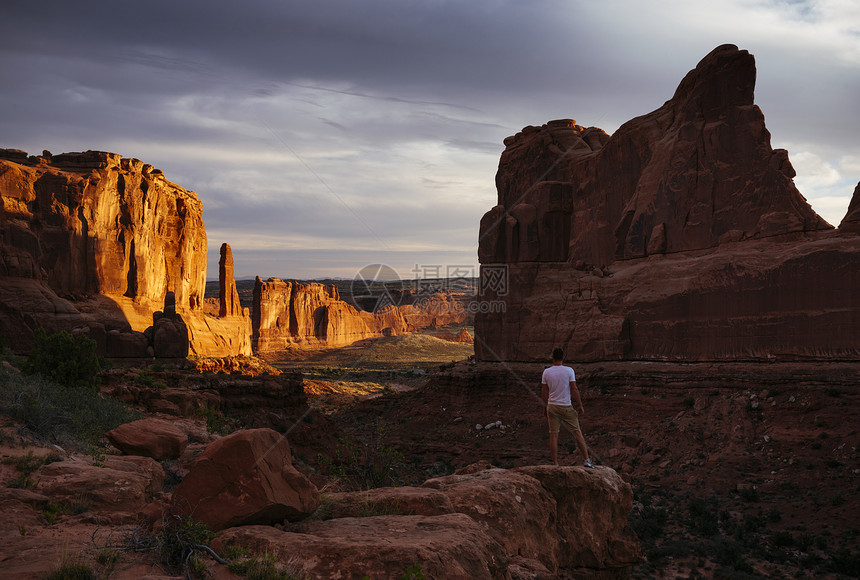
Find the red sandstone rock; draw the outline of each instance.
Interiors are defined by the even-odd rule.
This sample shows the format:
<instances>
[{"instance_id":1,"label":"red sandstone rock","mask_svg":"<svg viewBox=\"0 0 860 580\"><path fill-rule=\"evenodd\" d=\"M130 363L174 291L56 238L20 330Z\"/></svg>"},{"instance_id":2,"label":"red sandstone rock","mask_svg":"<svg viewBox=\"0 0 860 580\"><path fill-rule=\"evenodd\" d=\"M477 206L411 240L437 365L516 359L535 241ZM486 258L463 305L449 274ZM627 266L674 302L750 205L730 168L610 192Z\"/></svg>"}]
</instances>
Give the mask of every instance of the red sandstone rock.
<instances>
[{"instance_id":1,"label":"red sandstone rock","mask_svg":"<svg viewBox=\"0 0 860 580\"><path fill-rule=\"evenodd\" d=\"M399 306L409 326L417 330L425 328L434 328L454 324L462 324L470 318L466 304L454 296L449 296L441 292L429 297L420 299L413 303Z\"/></svg>"},{"instance_id":2,"label":"red sandstone rock","mask_svg":"<svg viewBox=\"0 0 860 580\"><path fill-rule=\"evenodd\" d=\"M507 141L496 178L500 204L482 218L479 253L481 263L581 261L605 266L613 261L659 253L712 248L726 235L744 238L829 229L829 225L816 215L791 182L795 174L784 150L773 150L761 111L754 104L755 65L752 55L727 44L710 53L684 78L672 98L656 111L626 122L609 138L600 129L579 127L573 120L553 121L539 128L529 127Z\"/></svg>"},{"instance_id":3,"label":"red sandstone rock","mask_svg":"<svg viewBox=\"0 0 860 580\"><path fill-rule=\"evenodd\" d=\"M313 283L306 284L282 281L276 278L271 278L264 282L258 277L255 285L252 324L255 350L259 352L282 349L291 344L342 346L370 337L398 335L408 331L408 325L401 312L395 307L391 306L372 313L358 310L340 299L336 287Z\"/></svg>"},{"instance_id":4,"label":"red sandstone rock","mask_svg":"<svg viewBox=\"0 0 860 580\"><path fill-rule=\"evenodd\" d=\"M405 572L406 563L420 564L425 575L431 578L551 578L574 571L582 578L628 578L631 566L641 558L638 542L626 522L632 505L632 489L609 467L592 470L576 467L529 467L512 470L497 469L484 462L460 470L457 474L429 480L420 488L383 488L362 492L331 494L327 503L330 521L307 520L285 526L283 531L267 526L243 526L222 531L215 543L235 543L277 555L282 562L294 554L302 555L289 561L303 573L315 577L331 577L336 573L348 576L395 577ZM392 515L359 517L382 509Z\"/></svg>"},{"instance_id":5,"label":"red sandstone rock","mask_svg":"<svg viewBox=\"0 0 860 580\"><path fill-rule=\"evenodd\" d=\"M380 512L395 515L417 515L428 516L452 513L456 511L448 495L442 491L419 487L404 486L391 488L378 488L357 492L329 493L325 495L331 518L358 517L365 516L369 513Z\"/></svg>"},{"instance_id":6,"label":"red sandstone rock","mask_svg":"<svg viewBox=\"0 0 860 580\"><path fill-rule=\"evenodd\" d=\"M399 578L411 565L420 564L425 577L455 580L499 580L511 578L507 572L507 554L475 521L465 514L454 513L435 516L379 516L360 518L345 518L326 521L306 522L293 526L298 531L283 531L267 526L248 526L230 529L221 533L217 542L229 542L245 546L257 552L274 554L281 561L290 563L312 578L362 577L381 578Z\"/></svg>"},{"instance_id":7,"label":"red sandstone rock","mask_svg":"<svg viewBox=\"0 0 860 580\"><path fill-rule=\"evenodd\" d=\"M484 531L504 548L505 554L517 554L523 557L537 560L553 572L557 570L559 558L559 545L556 533L556 502L534 477L507 470L494 468L480 471L473 474L454 475L427 480L423 486L444 492L450 499L455 511L466 514L479 523Z\"/></svg>"},{"instance_id":8,"label":"red sandstone rock","mask_svg":"<svg viewBox=\"0 0 860 580\"><path fill-rule=\"evenodd\" d=\"M83 460L58 462L45 465L35 472L34 478L38 480L40 492L51 497L53 501L82 501L90 503L95 510L103 512L109 511L126 513L132 518L161 488L164 477L164 471L156 461L148 457L137 457L133 456L121 457L108 456L104 461L104 466L96 466Z\"/></svg>"},{"instance_id":9,"label":"red sandstone rock","mask_svg":"<svg viewBox=\"0 0 860 580\"><path fill-rule=\"evenodd\" d=\"M592 470L582 467L529 466L515 469L515 472L537 479L552 496L556 504L556 528L560 544L565 547L558 552L558 564L562 567L579 567L617 572L611 577L627 577L633 565L641 560L641 550L638 539L627 521L632 507L633 495L632 488L612 469L601 467Z\"/></svg>"},{"instance_id":10,"label":"red sandstone rock","mask_svg":"<svg viewBox=\"0 0 860 580\"><path fill-rule=\"evenodd\" d=\"M194 353L218 356L250 354L248 317L209 321L201 308L205 288L206 236L202 218L202 205L194 193L166 180L160 171L135 159L125 159L116 154L96 151L27 158L26 153L4 150L0 154L0 331L15 350L26 351L30 347L35 327L53 331L103 327L104 331L143 332L152 322L152 314L160 308L166 292L175 292L178 311L188 325L190 346ZM153 356L137 337L121 337L99 343L102 353L122 357Z\"/></svg>"},{"instance_id":11,"label":"red sandstone rock","mask_svg":"<svg viewBox=\"0 0 860 580\"><path fill-rule=\"evenodd\" d=\"M290 447L285 437L270 429L256 429L237 432L209 444L203 454L192 466L173 494L173 504L179 513L205 523L212 531L240 525L281 523L285 520L298 520L314 512L320 503L319 493L315 486L293 467Z\"/></svg>"},{"instance_id":12,"label":"red sandstone rock","mask_svg":"<svg viewBox=\"0 0 860 580\"><path fill-rule=\"evenodd\" d=\"M860 353L860 306L853 291L860 283L860 213L857 193L838 232L813 212L792 183L794 173L785 151L772 149L761 111L753 102L755 71L753 56L728 44L716 49L685 77L672 98L656 111L624 123L610 138L596 128L583 129L572 121L556 121L539 128L529 127L506 140L496 179L500 202L482 218L479 252L483 277L501 271L506 285L488 289L481 297L497 307L475 317L477 360L529 361L547 360L553 347L562 345L571 361L620 359L699 360L856 359Z\"/></svg>"},{"instance_id":13,"label":"red sandstone rock","mask_svg":"<svg viewBox=\"0 0 860 580\"><path fill-rule=\"evenodd\" d=\"M228 243L223 243L220 249L219 274L219 297L220 303L219 316L223 318L230 316L241 316L243 310L240 303L238 291L236 287L233 269L233 260L232 251Z\"/></svg>"},{"instance_id":14,"label":"red sandstone rock","mask_svg":"<svg viewBox=\"0 0 860 580\"><path fill-rule=\"evenodd\" d=\"M154 418L146 418L133 422L124 424L106 433L106 435L112 444L128 455L136 455L150 457L157 460L178 458L186 448L188 441L186 433L167 422Z\"/></svg>"},{"instance_id":15,"label":"red sandstone rock","mask_svg":"<svg viewBox=\"0 0 860 580\"><path fill-rule=\"evenodd\" d=\"M845 232L860 233L860 183L856 186L845 217L843 219L839 226L839 232Z\"/></svg>"}]
</instances>

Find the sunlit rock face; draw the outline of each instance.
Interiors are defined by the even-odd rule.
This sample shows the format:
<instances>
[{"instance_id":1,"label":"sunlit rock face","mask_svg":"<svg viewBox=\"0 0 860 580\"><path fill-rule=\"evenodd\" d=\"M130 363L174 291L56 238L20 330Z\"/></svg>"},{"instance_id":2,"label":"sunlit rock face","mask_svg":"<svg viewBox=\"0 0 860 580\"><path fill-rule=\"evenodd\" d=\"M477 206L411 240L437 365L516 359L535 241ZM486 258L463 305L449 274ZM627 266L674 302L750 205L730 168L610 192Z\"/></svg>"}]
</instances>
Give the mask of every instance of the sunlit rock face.
<instances>
[{"instance_id":1,"label":"sunlit rock face","mask_svg":"<svg viewBox=\"0 0 860 580\"><path fill-rule=\"evenodd\" d=\"M367 338L398 335L409 331L410 327L400 309L393 305L374 312L361 311L341 299L336 286L317 283L303 283L270 278L265 281L257 277L253 294L252 337L255 351L262 352L282 349L291 346L343 346Z\"/></svg>"},{"instance_id":2,"label":"sunlit rock face","mask_svg":"<svg viewBox=\"0 0 860 580\"><path fill-rule=\"evenodd\" d=\"M582 360L627 359L667 359L692 360L857 357L860 320L858 295L860 248L855 210L837 231L816 214L795 187L787 151L772 149L762 113L753 100L756 71L753 55L729 44L716 48L685 76L672 98L659 109L626 122L612 135L565 119L526 129L506 140L496 179L499 202L480 221L479 259L486 284L482 298L494 304L476 317L476 356L484 360L544 360L555 345L565 347L570 358Z\"/></svg>"},{"instance_id":3,"label":"sunlit rock face","mask_svg":"<svg viewBox=\"0 0 860 580\"><path fill-rule=\"evenodd\" d=\"M49 331L79 329L99 335L111 331L143 331L153 324L153 313L161 310L168 291L174 294L177 313L184 318L192 335L200 335L205 324L201 308L205 287L207 238L202 218L202 204L195 194L167 180L159 170L136 159L127 159L113 153L94 151L56 155L27 156L26 152L0 149L0 193L3 202L0 214L0 284L4 285L0 321L4 333L15 348L27 348L35 328L42 326ZM201 355L207 346L191 337L191 351ZM250 352L248 339L229 348Z\"/></svg>"}]
</instances>

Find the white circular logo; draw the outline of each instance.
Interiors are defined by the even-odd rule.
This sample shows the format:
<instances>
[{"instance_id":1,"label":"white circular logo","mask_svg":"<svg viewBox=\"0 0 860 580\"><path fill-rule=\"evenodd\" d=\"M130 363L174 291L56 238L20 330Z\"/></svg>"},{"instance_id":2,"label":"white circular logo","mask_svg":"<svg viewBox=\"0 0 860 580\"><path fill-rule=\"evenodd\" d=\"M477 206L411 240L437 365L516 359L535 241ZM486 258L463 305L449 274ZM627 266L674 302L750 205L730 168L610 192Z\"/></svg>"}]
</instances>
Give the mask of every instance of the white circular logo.
<instances>
[{"instance_id":1,"label":"white circular logo","mask_svg":"<svg viewBox=\"0 0 860 580\"><path fill-rule=\"evenodd\" d=\"M372 264L364 267L355 275L350 287L352 304L357 308L369 312L376 312L390 306L399 306L403 296L403 282L392 268L383 264Z\"/></svg>"}]
</instances>

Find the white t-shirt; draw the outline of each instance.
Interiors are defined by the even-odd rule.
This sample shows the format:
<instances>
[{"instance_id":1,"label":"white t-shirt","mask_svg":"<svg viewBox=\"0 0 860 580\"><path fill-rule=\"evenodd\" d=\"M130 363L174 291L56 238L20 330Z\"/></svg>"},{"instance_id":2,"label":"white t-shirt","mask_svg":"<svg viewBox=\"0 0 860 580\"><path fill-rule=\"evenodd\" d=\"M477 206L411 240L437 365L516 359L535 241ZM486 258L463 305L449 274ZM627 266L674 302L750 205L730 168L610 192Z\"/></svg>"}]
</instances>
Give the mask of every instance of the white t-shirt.
<instances>
[{"instance_id":1,"label":"white t-shirt","mask_svg":"<svg viewBox=\"0 0 860 580\"><path fill-rule=\"evenodd\" d=\"M575 382L575 374L572 368L561 365L553 365L543 371L542 380L542 384L548 385L548 404L563 406L568 406L572 405L569 384L571 382Z\"/></svg>"}]
</instances>

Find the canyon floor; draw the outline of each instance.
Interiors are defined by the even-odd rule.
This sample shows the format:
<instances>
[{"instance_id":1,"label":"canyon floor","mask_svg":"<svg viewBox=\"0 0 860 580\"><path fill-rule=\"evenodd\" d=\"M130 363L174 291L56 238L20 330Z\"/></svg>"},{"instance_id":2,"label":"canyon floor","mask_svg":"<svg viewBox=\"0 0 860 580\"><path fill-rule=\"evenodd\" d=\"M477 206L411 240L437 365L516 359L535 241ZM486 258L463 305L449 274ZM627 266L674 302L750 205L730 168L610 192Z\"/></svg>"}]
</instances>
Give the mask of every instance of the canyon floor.
<instances>
[{"instance_id":1,"label":"canyon floor","mask_svg":"<svg viewBox=\"0 0 860 580\"><path fill-rule=\"evenodd\" d=\"M634 578L860 578L860 501L860 462L857 411L860 400L860 363L697 363L622 362L578 364L573 361L586 412L580 421L596 462L616 469L633 486L635 501L629 522L641 539L646 559L632 571ZM477 363L469 359L470 346L418 334L374 340L342 349L293 350L267 356L267 362L287 372L301 372L309 407L286 429L296 464L324 493L374 484L395 485L415 484L481 460L502 468L549 463L548 436L539 394L542 365ZM32 558L40 558L37 538L61 538L92 531L85 525L87 516L36 514L12 526L33 546ZM6 420L1 451L4 459L39 448ZM561 433L560 462L566 465L581 464L571 436ZM361 461L335 469L340 450L360 450ZM188 429L207 430L206 420L198 416L172 420L196 424ZM146 380L158 382L163 371L149 367ZM14 475L8 461L3 463L5 480ZM162 378L175 381L175 369ZM10 510L16 503L8 497L4 502ZM174 463L168 471L182 473Z\"/></svg>"},{"instance_id":2,"label":"canyon floor","mask_svg":"<svg viewBox=\"0 0 860 580\"><path fill-rule=\"evenodd\" d=\"M640 536L647 559L633 571L636 578L836 578L860 576L860 555L857 548L860 531L860 462L857 411L860 400L860 363L710 363L620 362L573 364L586 411L582 421L585 437L598 463L615 468L633 487L636 499L630 523ZM392 368L410 368L408 340L404 339L397 363L376 364L371 353L382 348L397 350L398 340L369 345L336 352L309 354L307 362L326 363L327 378L312 366L304 368L309 402L338 427L344 440L365 442L369 449L390 446L400 451L407 465L400 483L414 483L483 460L502 467L549 463L548 438L539 394L542 365L475 363L469 360L430 366L411 374L384 375ZM570 435L561 433L559 462L570 465L582 462ZM296 359L273 363L293 368L302 366Z\"/></svg>"}]
</instances>

